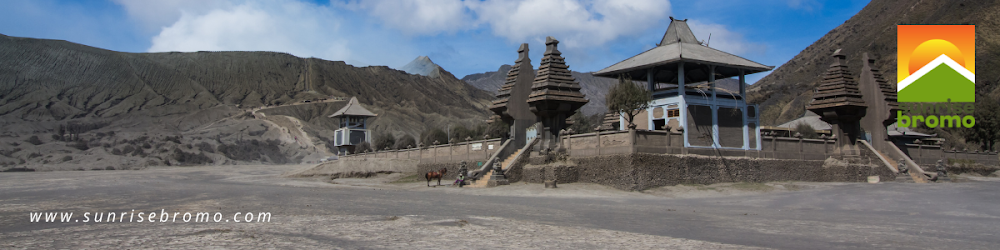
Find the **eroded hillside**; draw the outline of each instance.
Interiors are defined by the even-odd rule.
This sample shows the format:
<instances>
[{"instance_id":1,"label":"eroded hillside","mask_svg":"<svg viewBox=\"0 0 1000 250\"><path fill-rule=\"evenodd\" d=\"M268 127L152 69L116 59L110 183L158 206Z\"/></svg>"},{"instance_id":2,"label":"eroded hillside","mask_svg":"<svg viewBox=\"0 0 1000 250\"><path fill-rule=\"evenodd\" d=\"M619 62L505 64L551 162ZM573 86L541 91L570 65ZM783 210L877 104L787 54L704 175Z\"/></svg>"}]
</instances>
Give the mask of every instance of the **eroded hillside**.
<instances>
[{"instance_id":1,"label":"eroded hillside","mask_svg":"<svg viewBox=\"0 0 1000 250\"><path fill-rule=\"evenodd\" d=\"M0 36L0 126L4 127L0 139L0 165L9 166L98 165L121 168L167 165L225 164L238 162L289 163L327 156L324 135L336 126L327 116L344 104L321 100L356 96L363 105L379 115L372 125L376 130L416 135L430 127L443 127L449 123L474 124L486 119L485 106L491 95L467 84L445 71L438 78L414 75L383 66L355 67L342 62L298 57L283 53L265 52L122 53L63 41ZM261 113L285 117L265 120L255 118L251 111L262 108ZM66 132L67 127L77 127L86 123L86 131ZM302 138L287 127L300 127Z\"/></svg>"}]
</instances>

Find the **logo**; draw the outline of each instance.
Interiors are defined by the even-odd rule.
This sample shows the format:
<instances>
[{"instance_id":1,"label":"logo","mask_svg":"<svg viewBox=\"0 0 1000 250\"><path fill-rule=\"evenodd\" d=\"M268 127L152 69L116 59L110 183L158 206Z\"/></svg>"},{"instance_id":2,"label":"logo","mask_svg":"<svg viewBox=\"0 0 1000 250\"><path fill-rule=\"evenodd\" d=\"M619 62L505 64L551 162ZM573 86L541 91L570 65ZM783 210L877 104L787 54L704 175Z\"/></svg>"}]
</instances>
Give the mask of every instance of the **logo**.
<instances>
[{"instance_id":1,"label":"logo","mask_svg":"<svg viewBox=\"0 0 1000 250\"><path fill-rule=\"evenodd\" d=\"M897 127L909 127L924 123L928 128L943 127L974 127L975 119L972 115L974 111L975 93L975 25L898 25L898 38L897 51L898 71L897 97L901 109L897 114Z\"/></svg>"},{"instance_id":2,"label":"logo","mask_svg":"<svg viewBox=\"0 0 1000 250\"><path fill-rule=\"evenodd\" d=\"M975 102L975 25L898 25L898 49L897 53L898 63L898 77L897 92L899 102L950 102Z\"/></svg>"}]
</instances>

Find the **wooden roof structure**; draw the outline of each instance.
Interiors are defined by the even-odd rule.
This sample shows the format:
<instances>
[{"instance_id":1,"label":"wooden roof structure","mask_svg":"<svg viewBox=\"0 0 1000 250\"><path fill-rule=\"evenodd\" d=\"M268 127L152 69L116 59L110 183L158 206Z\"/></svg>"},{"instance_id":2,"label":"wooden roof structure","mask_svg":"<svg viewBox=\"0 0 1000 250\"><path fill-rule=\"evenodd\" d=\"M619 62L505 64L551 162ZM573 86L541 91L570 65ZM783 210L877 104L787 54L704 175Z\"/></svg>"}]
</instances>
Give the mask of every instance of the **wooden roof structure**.
<instances>
[{"instance_id":1,"label":"wooden roof structure","mask_svg":"<svg viewBox=\"0 0 1000 250\"><path fill-rule=\"evenodd\" d=\"M653 70L653 77L655 82L670 83L678 82L678 64L683 63L689 64L684 71L685 82L690 83L708 81L710 72L707 66L715 66L716 79L739 76L741 70L744 75L768 71L774 68L725 52L701 44L694 35L687 23L687 19L679 20L671 17L671 22L661 41L656 47L612 65L592 74L600 77L617 78L621 75L626 75L637 81L648 81L649 70Z\"/></svg>"},{"instance_id":2,"label":"wooden roof structure","mask_svg":"<svg viewBox=\"0 0 1000 250\"><path fill-rule=\"evenodd\" d=\"M862 97L858 84L854 79L849 70L846 61L846 56L841 53L841 49L837 49L832 56L835 59L823 76L820 84L817 88L812 100L807 107L807 109L821 115L823 109L852 106L867 107Z\"/></svg>"},{"instance_id":3,"label":"wooden roof structure","mask_svg":"<svg viewBox=\"0 0 1000 250\"><path fill-rule=\"evenodd\" d=\"M374 117L378 115L366 109L361 106L358 101L356 97L352 97L348 103L344 107L337 111L333 114L329 115L330 118L342 116L355 116Z\"/></svg>"}]
</instances>

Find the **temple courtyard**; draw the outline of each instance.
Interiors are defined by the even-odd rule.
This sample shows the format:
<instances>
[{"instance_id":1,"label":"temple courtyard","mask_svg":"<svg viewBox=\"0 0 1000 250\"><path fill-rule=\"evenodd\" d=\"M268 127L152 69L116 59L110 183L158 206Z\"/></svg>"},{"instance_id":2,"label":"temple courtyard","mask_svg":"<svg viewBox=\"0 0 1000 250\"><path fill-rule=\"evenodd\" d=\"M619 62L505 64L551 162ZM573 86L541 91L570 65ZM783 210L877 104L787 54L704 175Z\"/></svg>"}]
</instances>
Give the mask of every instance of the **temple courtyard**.
<instances>
[{"instance_id":1,"label":"temple courtyard","mask_svg":"<svg viewBox=\"0 0 1000 250\"><path fill-rule=\"evenodd\" d=\"M990 249L1000 244L995 232L1000 231L1000 192L1000 178L957 175L953 183L852 183L824 182L723 183L705 186L673 186L635 192L628 192L594 184L580 183L560 184L557 189L545 189L543 185L518 183L489 189L458 188L447 186L427 188L424 179L392 173L364 178L323 179L282 177L283 173L311 166L305 165L269 166L170 167L132 171L73 171L0 174L0 248L202 248L209 246L233 248L259 247L302 248L428 249L435 248L481 249L511 248L542 249L733 249L764 248L792 249L891 248L916 249ZM156 212L157 222L100 222L29 222L31 212L73 212L78 220L83 212L133 212ZM222 222L159 222L161 208L169 213L204 212L224 214ZM271 213L270 222L237 223L228 221L237 213Z\"/></svg>"}]
</instances>

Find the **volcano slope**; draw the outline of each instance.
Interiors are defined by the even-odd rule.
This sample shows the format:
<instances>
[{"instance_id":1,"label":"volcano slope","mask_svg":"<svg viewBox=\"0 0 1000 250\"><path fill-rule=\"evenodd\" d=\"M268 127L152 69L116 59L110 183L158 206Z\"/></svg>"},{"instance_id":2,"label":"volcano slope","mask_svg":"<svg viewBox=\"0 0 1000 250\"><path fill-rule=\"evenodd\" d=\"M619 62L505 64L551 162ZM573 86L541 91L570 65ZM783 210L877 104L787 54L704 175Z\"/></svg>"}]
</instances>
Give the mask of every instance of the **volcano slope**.
<instances>
[{"instance_id":1,"label":"volcano slope","mask_svg":"<svg viewBox=\"0 0 1000 250\"><path fill-rule=\"evenodd\" d=\"M1000 67L1000 0L903 0L897 1L873 0L857 14L831 31L748 89L748 101L761 105L761 125L777 125L797 118L804 114L805 107L812 99L813 91L821 80L821 76L831 63L830 55L839 48L848 58L848 65L855 75L860 74L862 53L867 52L876 59L875 65L893 86L897 81L897 24L976 24L976 68L989 69ZM1000 72L989 70L976 71L976 95L987 98L1000 99Z\"/></svg>"},{"instance_id":2,"label":"volcano slope","mask_svg":"<svg viewBox=\"0 0 1000 250\"><path fill-rule=\"evenodd\" d=\"M337 126L327 116L344 105L343 99L356 96L363 105L380 116L370 125L376 130L415 135L431 127L442 127L451 123L471 124L485 120L489 94L465 83L446 72L437 77L414 75L383 66L355 67L342 62L298 57L283 53L261 52L123 53L63 41L0 36L0 170L23 169L125 169L161 165L185 165L259 163L289 163L314 160L328 154L329 131ZM270 115L260 120L252 112Z\"/></svg>"}]
</instances>

